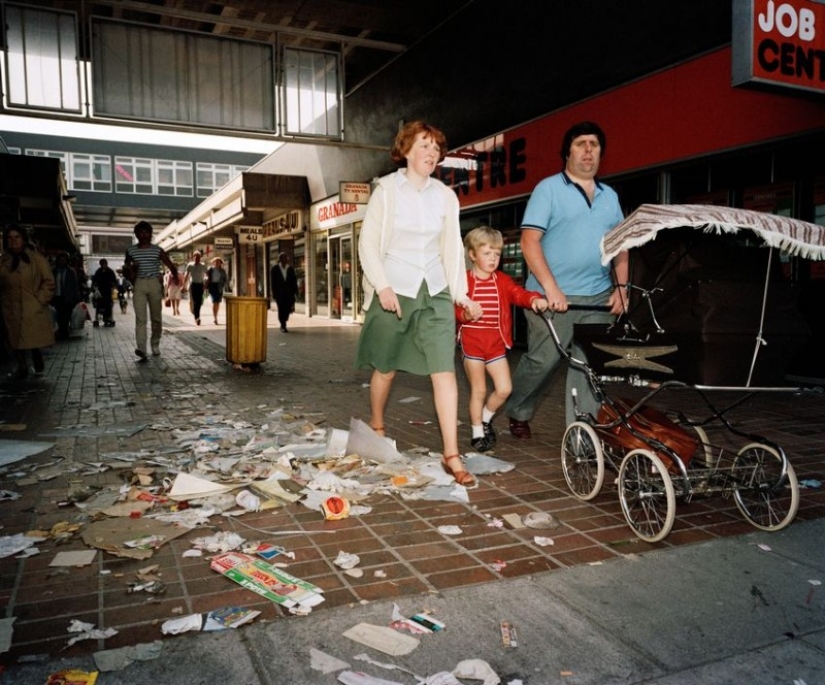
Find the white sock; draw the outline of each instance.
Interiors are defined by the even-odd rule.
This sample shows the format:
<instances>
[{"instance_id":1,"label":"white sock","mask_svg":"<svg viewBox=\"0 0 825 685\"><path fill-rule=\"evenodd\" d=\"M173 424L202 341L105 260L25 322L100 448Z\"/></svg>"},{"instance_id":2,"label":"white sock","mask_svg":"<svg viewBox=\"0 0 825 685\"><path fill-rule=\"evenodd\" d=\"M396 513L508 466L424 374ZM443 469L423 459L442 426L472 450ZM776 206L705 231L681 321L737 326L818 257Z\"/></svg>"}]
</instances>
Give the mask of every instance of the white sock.
<instances>
[{"instance_id":1,"label":"white sock","mask_svg":"<svg viewBox=\"0 0 825 685\"><path fill-rule=\"evenodd\" d=\"M479 438L484 437L484 431L482 425L472 425L472 438Z\"/></svg>"},{"instance_id":2,"label":"white sock","mask_svg":"<svg viewBox=\"0 0 825 685\"><path fill-rule=\"evenodd\" d=\"M489 423L492 419L496 413L491 411L485 406L482 413L482 419L484 423Z\"/></svg>"}]
</instances>

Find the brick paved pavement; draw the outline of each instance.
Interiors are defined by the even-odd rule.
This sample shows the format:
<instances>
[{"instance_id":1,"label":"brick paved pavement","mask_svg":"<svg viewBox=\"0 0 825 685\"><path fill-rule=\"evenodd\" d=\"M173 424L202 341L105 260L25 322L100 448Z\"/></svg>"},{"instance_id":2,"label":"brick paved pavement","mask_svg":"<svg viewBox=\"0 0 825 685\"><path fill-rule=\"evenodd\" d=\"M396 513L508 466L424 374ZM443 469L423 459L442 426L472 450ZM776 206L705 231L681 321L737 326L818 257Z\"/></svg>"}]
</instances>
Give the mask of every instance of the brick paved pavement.
<instances>
[{"instance_id":1,"label":"brick paved pavement","mask_svg":"<svg viewBox=\"0 0 825 685\"><path fill-rule=\"evenodd\" d=\"M245 531L248 525L271 534L271 540L296 553L288 571L325 589L326 601L315 612L329 607L503 580L610 558L752 532L730 499L712 498L679 504L673 533L654 546L639 542L624 521L615 491L608 487L590 503L578 502L567 490L557 456L564 426L560 383L556 383L536 416L532 441L511 439L502 420L497 456L517 465L507 474L482 477L479 489L470 491L470 504L405 500L391 495L371 498L372 514L328 523L302 505L242 516L241 522L212 521L216 529ZM188 313L179 318L166 315L161 357L137 365L134 355L132 311L117 315L115 329L87 327L81 336L47 351L45 378L0 384L0 420L27 425L25 432L0 432L0 439L54 440L54 448L25 462L48 462L59 456L65 466L97 460L97 454L174 445L170 431L147 428L130 436L115 429L144 424L188 424L208 415L236 416L257 425L277 406L326 427L347 428L351 416L368 418L367 373L351 368L359 326L295 315L289 335L281 333L271 311L267 360L260 373L243 374L225 361L223 325L193 326ZM237 603L261 609L264 619L281 619L284 613L212 572L206 559L181 557L199 531L194 531L163 546L149 561L135 561L99 553L93 566L58 571L48 566L56 551L86 549L78 538L59 547L52 542L40 543L41 554L26 559L0 558L0 596L6 617L15 617L13 646L0 662L10 662L22 655L58 653L66 645L69 620L79 619L120 631L106 642L82 641L61 653L67 656L161 638L160 623L178 612L201 612ZM783 446L801 478L824 479L825 397L780 395L758 395L733 415ZM17 487L13 466L0 476L0 488L22 492L20 500L0 502L3 535L84 519L76 509L59 506L79 477L68 472L36 485ZM405 450L417 445L437 450L440 445L428 380L400 374L393 391L386 431ZM551 511L561 524L550 532L555 544L544 548L533 541L536 531L490 527L491 517ZM158 563L168 591L157 597L125 591L136 570ZM821 489L803 489L798 519L820 518L825 512ZM341 549L358 554L365 573L359 580L346 575L331 562ZM123 472L115 470L79 479L97 486L122 482ZM60 435L59 427L80 425L101 429L97 435ZM461 537L445 536L436 529L443 524L461 525ZM470 439L466 421L460 430L463 443ZM461 380L461 404L466 407L466 384ZM408 403L397 402L410 396L422 399ZM127 405L104 408L110 400Z\"/></svg>"}]
</instances>

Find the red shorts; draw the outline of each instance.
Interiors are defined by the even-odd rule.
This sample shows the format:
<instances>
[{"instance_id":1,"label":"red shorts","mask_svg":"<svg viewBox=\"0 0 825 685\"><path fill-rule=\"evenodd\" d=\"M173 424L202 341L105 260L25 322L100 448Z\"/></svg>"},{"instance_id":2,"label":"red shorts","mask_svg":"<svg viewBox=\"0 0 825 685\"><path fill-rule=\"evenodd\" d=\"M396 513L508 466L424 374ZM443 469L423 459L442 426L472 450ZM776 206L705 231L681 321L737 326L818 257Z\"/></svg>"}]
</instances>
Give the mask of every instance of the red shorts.
<instances>
[{"instance_id":1,"label":"red shorts","mask_svg":"<svg viewBox=\"0 0 825 685\"><path fill-rule=\"evenodd\" d=\"M498 330L493 328L474 328L464 327L461 331L461 347L464 359L481 361L487 364L506 357L506 347Z\"/></svg>"}]
</instances>

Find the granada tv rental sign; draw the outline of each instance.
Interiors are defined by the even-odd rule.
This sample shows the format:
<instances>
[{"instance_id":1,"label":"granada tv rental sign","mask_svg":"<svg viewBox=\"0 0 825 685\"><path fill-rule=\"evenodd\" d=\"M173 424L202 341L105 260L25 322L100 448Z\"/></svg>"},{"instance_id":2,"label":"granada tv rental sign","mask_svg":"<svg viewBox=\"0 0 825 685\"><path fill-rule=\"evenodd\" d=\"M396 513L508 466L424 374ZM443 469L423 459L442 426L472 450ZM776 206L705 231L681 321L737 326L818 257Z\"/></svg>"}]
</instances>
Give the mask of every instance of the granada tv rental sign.
<instances>
[{"instance_id":1,"label":"granada tv rental sign","mask_svg":"<svg viewBox=\"0 0 825 685\"><path fill-rule=\"evenodd\" d=\"M732 47L733 85L754 84L768 84L814 92L825 93L825 0L733 0L733 34Z\"/></svg>"}]
</instances>

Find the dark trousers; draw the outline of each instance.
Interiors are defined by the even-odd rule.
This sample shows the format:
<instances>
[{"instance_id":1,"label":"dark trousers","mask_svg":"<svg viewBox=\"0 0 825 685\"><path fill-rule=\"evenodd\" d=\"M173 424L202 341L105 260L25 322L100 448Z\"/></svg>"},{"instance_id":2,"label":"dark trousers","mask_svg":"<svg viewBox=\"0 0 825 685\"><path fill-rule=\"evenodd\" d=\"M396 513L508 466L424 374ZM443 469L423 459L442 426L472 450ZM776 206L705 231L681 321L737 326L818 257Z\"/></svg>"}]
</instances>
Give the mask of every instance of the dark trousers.
<instances>
[{"instance_id":1,"label":"dark trousers","mask_svg":"<svg viewBox=\"0 0 825 685\"><path fill-rule=\"evenodd\" d=\"M60 339L65 339L69 337L71 315L76 303L69 301L62 297L56 296L51 303L55 309L58 328L57 335Z\"/></svg>"},{"instance_id":2,"label":"dark trousers","mask_svg":"<svg viewBox=\"0 0 825 685\"><path fill-rule=\"evenodd\" d=\"M198 284L192 283L190 286L190 297L192 301L192 309L195 319L199 319L204 297L204 288L203 284Z\"/></svg>"},{"instance_id":3,"label":"dark trousers","mask_svg":"<svg viewBox=\"0 0 825 685\"><path fill-rule=\"evenodd\" d=\"M294 298L288 295L286 296L276 296L275 299L278 310L278 317L281 327L282 328L286 328L287 323L295 302Z\"/></svg>"}]
</instances>

